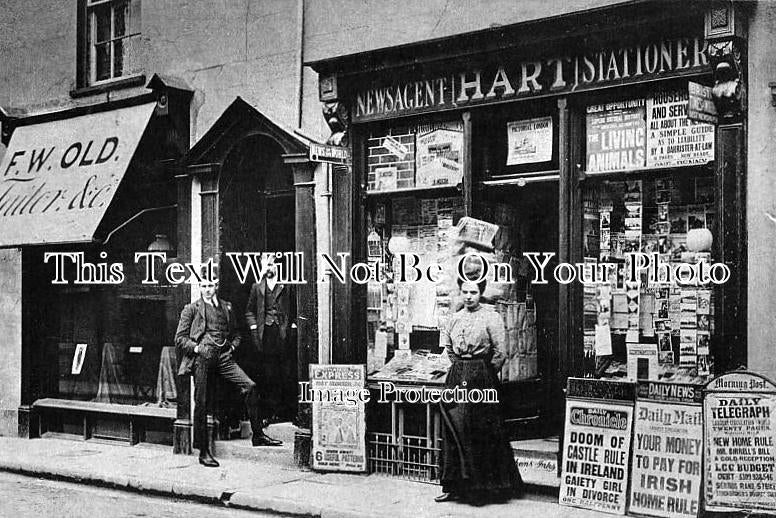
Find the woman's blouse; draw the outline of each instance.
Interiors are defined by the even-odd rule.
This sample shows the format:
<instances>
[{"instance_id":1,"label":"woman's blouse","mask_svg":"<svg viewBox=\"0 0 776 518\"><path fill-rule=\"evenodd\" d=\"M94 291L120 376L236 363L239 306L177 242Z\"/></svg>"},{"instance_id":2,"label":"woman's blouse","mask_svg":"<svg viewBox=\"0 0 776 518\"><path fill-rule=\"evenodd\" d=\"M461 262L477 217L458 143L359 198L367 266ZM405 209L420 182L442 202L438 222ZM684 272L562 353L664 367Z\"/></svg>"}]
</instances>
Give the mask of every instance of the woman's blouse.
<instances>
[{"instance_id":1,"label":"woman's blouse","mask_svg":"<svg viewBox=\"0 0 776 518\"><path fill-rule=\"evenodd\" d=\"M497 373L501 368L505 360L504 348L506 331L503 320L495 311L480 306L473 310L464 308L455 313L451 318L448 324L440 333L440 346L444 347L452 362L457 358L480 358L492 353L491 362Z\"/></svg>"}]
</instances>

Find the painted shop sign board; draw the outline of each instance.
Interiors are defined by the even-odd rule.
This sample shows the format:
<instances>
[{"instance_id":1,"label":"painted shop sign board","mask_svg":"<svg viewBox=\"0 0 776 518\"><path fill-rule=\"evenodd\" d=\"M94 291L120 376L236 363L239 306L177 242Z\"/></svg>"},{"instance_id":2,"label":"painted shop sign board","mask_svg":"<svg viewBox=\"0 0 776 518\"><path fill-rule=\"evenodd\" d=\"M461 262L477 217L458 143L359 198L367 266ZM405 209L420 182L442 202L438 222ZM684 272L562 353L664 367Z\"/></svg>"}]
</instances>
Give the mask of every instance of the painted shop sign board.
<instances>
[{"instance_id":1,"label":"painted shop sign board","mask_svg":"<svg viewBox=\"0 0 776 518\"><path fill-rule=\"evenodd\" d=\"M0 246L32 244L87 242L91 241L121 182L157 103L141 105L20 127L15 130L0 163Z\"/></svg>"},{"instance_id":2,"label":"painted shop sign board","mask_svg":"<svg viewBox=\"0 0 776 518\"><path fill-rule=\"evenodd\" d=\"M409 75L400 80L379 84L366 77L369 86L355 92L353 107L353 122L360 122L502 102L517 99L589 90L601 87L710 72L702 36L691 36L658 40L626 47L611 47L578 53L552 56L528 56L524 58L506 59L484 65L475 64L432 75Z\"/></svg>"},{"instance_id":3,"label":"painted shop sign board","mask_svg":"<svg viewBox=\"0 0 776 518\"><path fill-rule=\"evenodd\" d=\"M303 395L308 400L312 399L312 446L311 453L313 469L325 471L366 472L365 407L364 400L355 396L365 390L366 377L364 365L316 365L310 364L310 392Z\"/></svg>"},{"instance_id":4,"label":"painted shop sign board","mask_svg":"<svg viewBox=\"0 0 776 518\"><path fill-rule=\"evenodd\" d=\"M560 504L621 515L625 513L633 415L633 384L571 378L569 382L566 410L566 422L563 446L563 462L559 500Z\"/></svg>"},{"instance_id":5,"label":"painted shop sign board","mask_svg":"<svg viewBox=\"0 0 776 518\"><path fill-rule=\"evenodd\" d=\"M637 398L635 406L633 455L629 504L629 513L655 517L698 517L700 506L703 436L702 386L649 381L640 383L637 389Z\"/></svg>"},{"instance_id":6,"label":"painted shop sign board","mask_svg":"<svg viewBox=\"0 0 776 518\"><path fill-rule=\"evenodd\" d=\"M709 511L726 511L749 510L776 514L776 410L776 385L761 375L744 371L738 371L722 375L707 383L703 409L706 453L705 466L705 508Z\"/></svg>"}]
</instances>

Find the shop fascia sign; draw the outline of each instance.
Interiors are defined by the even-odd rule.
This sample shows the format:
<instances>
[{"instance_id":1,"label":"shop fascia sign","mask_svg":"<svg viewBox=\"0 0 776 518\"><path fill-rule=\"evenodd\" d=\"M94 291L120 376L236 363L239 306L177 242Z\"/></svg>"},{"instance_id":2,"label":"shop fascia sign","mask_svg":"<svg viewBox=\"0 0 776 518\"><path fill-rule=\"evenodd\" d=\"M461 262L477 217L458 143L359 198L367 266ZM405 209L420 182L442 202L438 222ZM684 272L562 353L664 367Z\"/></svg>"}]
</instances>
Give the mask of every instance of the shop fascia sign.
<instances>
[{"instance_id":1,"label":"shop fascia sign","mask_svg":"<svg viewBox=\"0 0 776 518\"><path fill-rule=\"evenodd\" d=\"M386 85L357 90L353 100L353 118L355 122L381 119L528 97L588 90L602 87L691 74L709 71L704 38L697 36L661 40L646 44L607 48L595 52L515 61L502 61L480 67L475 65L457 70L448 75L412 78Z\"/></svg>"}]
</instances>

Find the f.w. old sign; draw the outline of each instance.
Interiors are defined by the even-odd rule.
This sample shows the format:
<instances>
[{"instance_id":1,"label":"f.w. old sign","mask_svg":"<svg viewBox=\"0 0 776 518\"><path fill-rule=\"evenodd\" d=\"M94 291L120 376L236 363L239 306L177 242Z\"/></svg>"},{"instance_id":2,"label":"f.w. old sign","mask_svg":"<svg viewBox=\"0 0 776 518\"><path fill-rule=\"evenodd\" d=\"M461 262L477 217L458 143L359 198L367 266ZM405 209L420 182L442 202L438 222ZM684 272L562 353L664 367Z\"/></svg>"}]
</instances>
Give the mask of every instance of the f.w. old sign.
<instances>
[{"instance_id":1,"label":"f.w. old sign","mask_svg":"<svg viewBox=\"0 0 776 518\"><path fill-rule=\"evenodd\" d=\"M456 70L449 75L440 75L433 77L419 77L356 91L353 121L365 121L502 101L524 97L579 91L615 84L623 84L648 80L657 77L669 77L702 72L709 68L703 39L699 37L684 37L625 47L607 48L593 52L552 57L500 62L481 67L473 66Z\"/></svg>"}]
</instances>

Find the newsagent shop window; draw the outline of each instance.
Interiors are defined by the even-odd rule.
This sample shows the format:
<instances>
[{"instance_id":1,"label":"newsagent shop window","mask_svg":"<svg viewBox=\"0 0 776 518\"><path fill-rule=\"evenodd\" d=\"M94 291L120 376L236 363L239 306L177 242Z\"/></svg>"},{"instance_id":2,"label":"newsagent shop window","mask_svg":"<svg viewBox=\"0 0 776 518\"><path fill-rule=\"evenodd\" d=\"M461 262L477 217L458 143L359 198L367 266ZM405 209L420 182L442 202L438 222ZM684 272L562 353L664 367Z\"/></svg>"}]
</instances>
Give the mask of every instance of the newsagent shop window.
<instances>
[{"instance_id":1,"label":"newsagent shop window","mask_svg":"<svg viewBox=\"0 0 776 518\"><path fill-rule=\"evenodd\" d=\"M526 284L521 252L528 221L539 199L547 209L557 202L557 189L529 189L531 194L523 197L511 190L503 196L497 191L488 191L486 200L478 198L472 217L465 217L464 198L460 188L463 177L464 149L464 123L460 120L411 123L405 126L373 127L365 140L367 213L367 259L381 269L388 282L370 282L367 286L368 373L371 379L398 379L424 383L443 383L447 367L447 354L439 350L439 331L462 305L456 279L456 265L466 254L476 254L490 264L507 264L516 278L514 282L490 282L480 300L502 316L507 334L506 353L509 359L498 376L505 382L530 380L538 377L536 314L532 289ZM401 254L415 254L419 259L418 268L424 272L431 264L441 268L437 283L424 279L414 282L402 282L398 276ZM552 228L557 228L556 209L543 217L550 229L545 235L552 236ZM505 121L497 133L502 136L506 147L507 125ZM492 119L482 119L482 130L495 125ZM493 140L491 133L483 134L482 140ZM548 148L554 142L549 134ZM553 244L543 243L542 250Z\"/></svg>"},{"instance_id":2,"label":"newsagent shop window","mask_svg":"<svg viewBox=\"0 0 776 518\"><path fill-rule=\"evenodd\" d=\"M585 263L616 263L616 273L603 284L585 284L583 302L584 342L585 358L596 359L595 374L599 376L626 376L631 379L657 379L669 377L705 378L712 374L713 366L710 344L714 331L714 282L670 276L680 270L701 272L714 263L712 247L716 217L714 179L710 164L715 158L715 127L711 124L693 121L687 117L687 88L657 92L641 98L587 106L585 112L586 142L584 174L582 244ZM628 267L634 252L650 264L635 276L630 275Z\"/></svg>"},{"instance_id":3,"label":"newsagent shop window","mask_svg":"<svg viewBox=\"0 0 776 518\"><path fill-rule=\"evenodd\" d=\"M87 86L134 75L140 72L140 34L141 4L140 0L81 0L79 6L79 86Z\"/></svg>"}]
</instances>

